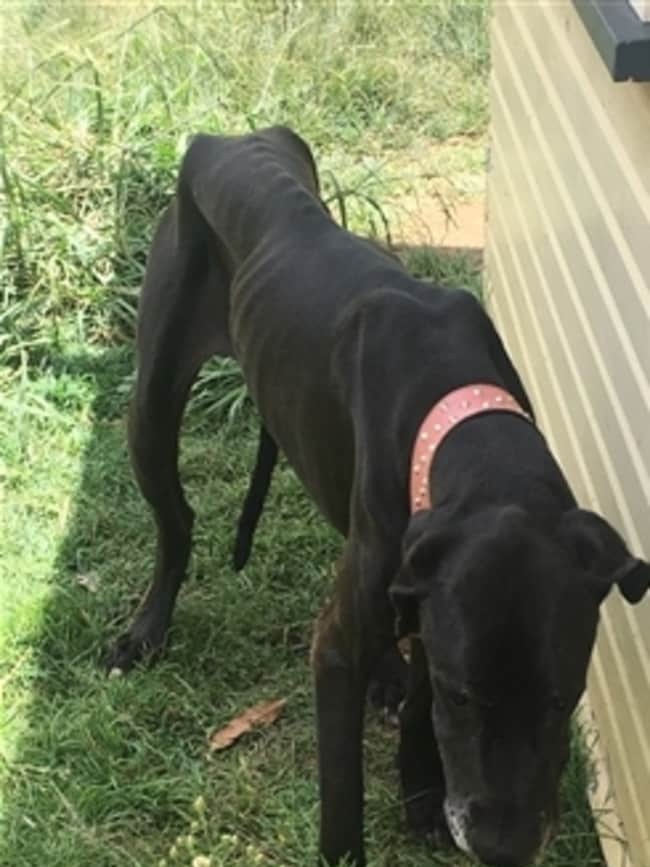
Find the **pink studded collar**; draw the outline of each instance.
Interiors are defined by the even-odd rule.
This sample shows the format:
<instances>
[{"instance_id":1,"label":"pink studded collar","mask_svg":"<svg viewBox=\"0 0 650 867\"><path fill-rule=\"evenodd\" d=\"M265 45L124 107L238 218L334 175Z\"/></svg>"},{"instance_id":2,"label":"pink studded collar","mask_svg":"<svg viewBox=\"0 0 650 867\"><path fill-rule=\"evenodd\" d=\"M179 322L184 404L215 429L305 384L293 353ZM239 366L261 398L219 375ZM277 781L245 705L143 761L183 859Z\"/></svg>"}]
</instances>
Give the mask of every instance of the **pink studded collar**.
<instances>
[{"instance_id":1,"label":"pink studded collar","mask_svg":"<svg viewBox=\"0 0 650 867\"><path fill-rule=\"evenodd\" d=\"M472 384L454 390L434 405L425 418L419 428L413 445L410 470L410 503L411 513L431 508L431 499L429 487L429 473L432 462L438 448L447 435L459 424L472 416L484 413L499 411L518 414L532 422L529 415L508 392L494 385L480 384Z\"/></svg>"}]
</instances>

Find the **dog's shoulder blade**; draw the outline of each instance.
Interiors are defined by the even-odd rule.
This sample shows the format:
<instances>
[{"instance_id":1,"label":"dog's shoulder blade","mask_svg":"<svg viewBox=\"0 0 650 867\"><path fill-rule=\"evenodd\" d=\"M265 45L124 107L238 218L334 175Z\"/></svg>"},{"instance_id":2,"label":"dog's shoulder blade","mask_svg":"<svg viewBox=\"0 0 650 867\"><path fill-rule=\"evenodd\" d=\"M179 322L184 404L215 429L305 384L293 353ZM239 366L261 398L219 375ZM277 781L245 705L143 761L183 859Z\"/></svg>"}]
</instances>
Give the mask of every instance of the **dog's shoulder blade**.
<instances>
[{"instance_id":1,"label":"dog's shoulder blade","mask_svg":"<svg viewBox=\"0 0 650 867\"><path fill-rule=\"evenodd\" d=\"M403 316L412 317L418 313L417 309L424 306L417 296L399 289L388 287L382 287L355 297L345 306L339 317L336 327L336 334L337 342L345 343L359 338L361 330L380 326Z\"/></svg>"},{"instance_id":2,"label":"dog's shoulder blade","mask_svg":"<svg viewBox=\"0 0 650 867\"><path fill-rule=\"evenodd\" d=\"M395 365L395 354L410 353L410 341L423 339L436 325L435 308L413 291L384 287L355 298L345 306L336 323L333 359L335 375L349 384L351 374L365 369L373 376L378 375L387 364Z\"/></svg>"}]
</instances>

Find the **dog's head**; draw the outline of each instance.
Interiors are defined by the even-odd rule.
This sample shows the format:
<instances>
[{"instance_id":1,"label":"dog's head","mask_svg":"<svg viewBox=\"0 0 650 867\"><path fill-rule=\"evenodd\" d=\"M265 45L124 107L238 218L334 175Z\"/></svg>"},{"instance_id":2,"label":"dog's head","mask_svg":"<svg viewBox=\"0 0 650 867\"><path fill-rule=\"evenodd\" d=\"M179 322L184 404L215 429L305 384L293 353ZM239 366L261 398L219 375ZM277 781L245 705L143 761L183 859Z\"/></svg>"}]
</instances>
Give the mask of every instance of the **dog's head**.
<instances>
[{"instance_id":1,"label":"dog's head","mask_svg":"<svg viewBox=\"0 0 650 867\"><path fill-rule=\"evenodd\" d=\"M569 752L570 717L584 689L588 665L596 634L600 604L615 582L628 602L639 602L650 584L650 565L632 557L619 535L596 514L577 509L565 514L552 532L540 530L523 510L513 506L485 510L462 518L447 514L444 509L416 513L404 538L403 566L391 589L399 634L418 634L425 650L433 691L432 719L442 759L447 791L445 806L449 826L457 844L489 865L526 865L549 837L555 821L559 780Z\"/></svg>"}]
</instances>

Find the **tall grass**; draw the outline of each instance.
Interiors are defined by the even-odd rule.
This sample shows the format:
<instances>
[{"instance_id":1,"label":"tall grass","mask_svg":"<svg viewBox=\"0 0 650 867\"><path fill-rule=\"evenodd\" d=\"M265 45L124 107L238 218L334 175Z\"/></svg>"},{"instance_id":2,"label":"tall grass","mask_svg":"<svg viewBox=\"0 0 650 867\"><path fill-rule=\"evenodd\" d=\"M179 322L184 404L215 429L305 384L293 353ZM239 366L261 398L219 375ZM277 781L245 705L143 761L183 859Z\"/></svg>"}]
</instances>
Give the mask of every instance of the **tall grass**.
<instances>
[{"instance_id":1,"label":"tall grass","mask_svg":"<svg viewBox=\"0 0 650 867\"><path fill-rule=\"evenodd\" d=\"M386 228L377 202L386 185L380 171L387 155L407 148L415 142L481 135L486 125L485 71L487 59L485 0L398 3L369 1L316 3L285 0L171 4L116 4L112 6L31 0L5 11L4 79L0 107L0 175L2 180L3 216L0 231L0 362L12 369L47 365L52 353L64 345L109 346L132 334L135 294L141 280L153 224L172 191L176 167L188 135L196 131L233 132L278 122L291 124L311 142L319 156L327 195L347 202L346 216L359 230L382 233Z\"/></svg>"}]
</instances>

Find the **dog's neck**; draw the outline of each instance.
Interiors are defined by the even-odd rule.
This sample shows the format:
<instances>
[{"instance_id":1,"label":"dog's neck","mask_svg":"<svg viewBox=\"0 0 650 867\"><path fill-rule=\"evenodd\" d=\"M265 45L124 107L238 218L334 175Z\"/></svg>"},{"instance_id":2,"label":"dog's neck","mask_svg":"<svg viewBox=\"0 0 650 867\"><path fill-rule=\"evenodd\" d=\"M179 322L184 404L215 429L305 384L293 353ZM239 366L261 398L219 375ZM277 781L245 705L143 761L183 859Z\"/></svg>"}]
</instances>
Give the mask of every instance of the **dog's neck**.
<instances>
[{"instance_id":1,"label":"dog's neck","mask_svg":"<svg viewBox=\"0 0 650 867\"><path fill-rule=\"evenodd\" d=\"M449 393L436 403L427 414L417 432L412 449L409 485L411 514L423 509L430 509L432 504L431 487L431 468L439 446L456 428L468 419L482 414L500 412L516 415L529 424L535 424L530 416L519 404L511 394L502 388L491 384L477 383L464 386Z\"/></svg>"}]
</instances>

